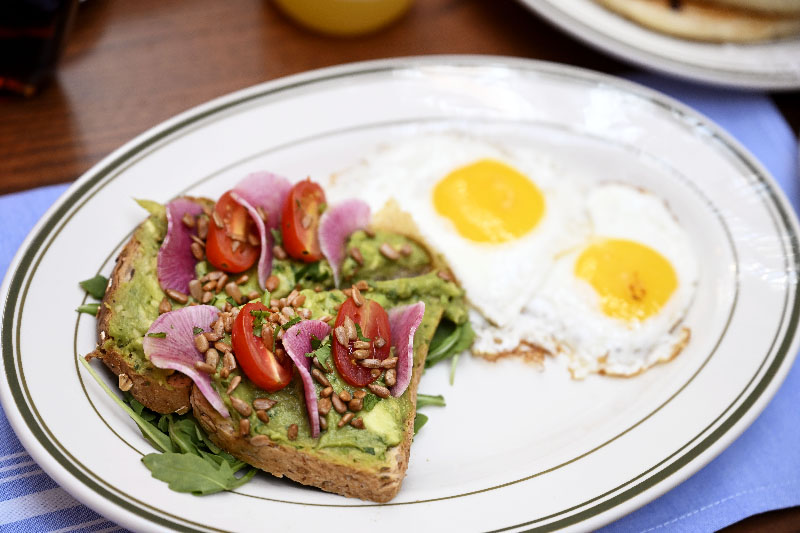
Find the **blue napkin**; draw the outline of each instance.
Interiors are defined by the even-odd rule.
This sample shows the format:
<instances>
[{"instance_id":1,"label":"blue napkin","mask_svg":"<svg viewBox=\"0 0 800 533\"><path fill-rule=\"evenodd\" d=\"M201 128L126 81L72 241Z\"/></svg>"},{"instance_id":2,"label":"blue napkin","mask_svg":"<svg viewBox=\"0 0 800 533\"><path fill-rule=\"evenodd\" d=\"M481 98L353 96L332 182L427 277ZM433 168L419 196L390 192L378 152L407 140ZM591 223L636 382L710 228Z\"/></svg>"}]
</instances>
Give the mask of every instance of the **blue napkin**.
<instances>
[{"instance_id":1,"label":"blue napkin","mask_svg":"<svg viewBox=\"0 0 800 533\"><path fill-rule=\"evenodd\" d=\"M800 426L796 422L796 406L800 405L800 364L796 364L776 396L754 424L722 454L694 476L660 498L603 529L607 533L635 531L713 531L759 512L800 505ZM636 74L629 78L671 95L713 119L746 146L769 170L786 192L797 211L799 197L797 140L768 96L699 86L652 75ZM41 532L65 529L84 532L114 529L113 524L77 502L53 482L25 453L0 408L0 529L4 532ZM0 197L0 269L4 274L14 252L43 213L65 190L66 186L58 185Z\"/></svg>"}]
</instances>

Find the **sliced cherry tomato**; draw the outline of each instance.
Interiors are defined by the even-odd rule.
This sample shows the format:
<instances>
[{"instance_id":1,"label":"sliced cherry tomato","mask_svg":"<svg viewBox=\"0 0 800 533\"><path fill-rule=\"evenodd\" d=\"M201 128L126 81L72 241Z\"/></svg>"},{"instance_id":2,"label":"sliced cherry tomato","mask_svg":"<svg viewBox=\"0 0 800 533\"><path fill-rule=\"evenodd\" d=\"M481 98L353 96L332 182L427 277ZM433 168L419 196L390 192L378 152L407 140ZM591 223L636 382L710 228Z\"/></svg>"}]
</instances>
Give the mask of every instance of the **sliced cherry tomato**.
<instances>
[{"instance_id":1,"label":"sliced cherry tomato","mask_svg":"<svg viewBox=\"0 0 800 533\"><path fill-rule=\"evenodd\" d=\"M325 205L325 195L323 190L318 184L307 179L294 185L290 191L283 208L281 224L282 226L283 246L289 256L307 263L318 261L322 258L318 237L318 228L321 208Z\"/></svg>"},{"instance_id":2,"label":"sliced cherry tomato","mask_svg":"<svg viewBox=\"0 0 800 533\"><path fill-rule=\"evenodd\" d=\"M250 243L254 237L258 240L258 230L247 210L232 198L230 192L225 192L217 202L214 209L215 216L222 222L223 228L218 227L213 218L209 222L209 229L206 244L206 258L213 266L226 272L237 273L247 270L255 263L260 254L260 245L254 246Z\"/></svg>"},{"instance_id":3,"label":"sliced cherry tomato","mask_svg":"<svg viewBox=\"0 0 800 533\"><path fill-rule=\"evenodd\" d=\"M252 313L263 314L264 320L270 312L266 306L258 302L245 304L234 321L231 335L233 347L237 362L247 377L259 387L270 392L274 392L283 388L291 381L293 372L291 360L288 356L280 355L280 350L274 350L273 333L269 323L265 319L260 338L254 334L254 322L257 317Z\"/></svg>"},{"instance_id":4,"label":"sliced cherry tomato","mask_svg":"<svg viewBox=\"0 0 800 533\"><path fill-rule=\"evenodd\" d=\"M363 336L371 340L370 354L368 358L382 360L390 356L390 344L391 336L388 315L381 305L374 301L367 299L361 307L357 306L352 298L348 298L341 306L337 315L335 327L343 326L347 316L360 326ZM353 355L355 341L349 341L347 346L340 344L334 334L333 339L334 350L333 359L339 373L346 382L354 386L362 387L376 380L371 374L371 370L358 365ZM384 343L379 349L374 342L379 338L383 339Z\"/></svg>"}]
</instances>

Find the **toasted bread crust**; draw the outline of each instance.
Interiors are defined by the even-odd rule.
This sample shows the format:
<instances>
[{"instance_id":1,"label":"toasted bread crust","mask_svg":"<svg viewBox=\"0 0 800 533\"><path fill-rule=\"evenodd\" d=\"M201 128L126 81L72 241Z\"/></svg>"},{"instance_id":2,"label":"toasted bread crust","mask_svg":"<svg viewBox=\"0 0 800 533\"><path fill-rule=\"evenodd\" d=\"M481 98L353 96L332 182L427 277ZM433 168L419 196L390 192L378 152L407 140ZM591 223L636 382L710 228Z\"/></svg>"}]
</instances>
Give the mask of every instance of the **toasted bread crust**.
<instances>
[{"instance_id":1,"label":"toasted bread crust","mask_svg":"<svg viewBox=\"0 0 800 533\"><path fill-rule=\"evenodd\" d=\"M355 464L347 465L333 462L286 445L270 441L266 446L253 446L249 438L241 437L236 433L230 419L223 418L207 401L197 388L193 388L191 399L194 414L209 437L215 444L241 460L278 477L286 477L302 484L317 487L325 491L351 497L383 503L392 499L399 491L408 466L414 423L418 386L427 352L427 345L420 349L425 351L414 365L409 391L412 404L415 408L407 420L403 438L399 444L387 451L388 467L372 469Z\"/></svg>"},{"instance_id":2,"label":"toasted bread crust","mask_svg":"<svg viewBox=\"0 0 800 533\"><path fill-rule=\"evenodd\" d=\"M104 349L103 344L112 337L109 332L109 322L113 314L112 310L117 289L132 278L134 271L134 261L139 253L140 244L135 234L123 249L118 257L97 316L97 327L98 349L91 355L102 360L106 366L118 376L125 375L132 381L132 387L128 390L138 401L151 410L164 414L175 412L185 412L190 408L191 379L180 373L175 373L167 377L165 385L144 374L137 373L128 363L122 354L113 349Z\"/></svg>"}]
</instances>

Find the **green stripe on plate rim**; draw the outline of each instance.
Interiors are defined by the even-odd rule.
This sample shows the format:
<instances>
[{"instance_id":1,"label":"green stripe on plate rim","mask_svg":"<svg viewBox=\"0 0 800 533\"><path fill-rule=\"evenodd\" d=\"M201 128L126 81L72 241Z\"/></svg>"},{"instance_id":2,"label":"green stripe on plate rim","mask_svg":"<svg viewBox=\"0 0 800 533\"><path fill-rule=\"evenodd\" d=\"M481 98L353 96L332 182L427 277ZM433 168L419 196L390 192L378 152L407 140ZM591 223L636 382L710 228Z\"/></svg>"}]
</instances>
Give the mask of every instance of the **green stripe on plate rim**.
<instances>
[{"instance_id":1,"label":"green stripe on plate rim","mask_svg":"<svg viewBox=\"0 0 800 533\"><path fill-rule=\"evenodd\" d=\"M228 109L278 93L337 79L376 74L434 65L448 67L503 67L591 84L603 83L647 100L669 111L672 118L696 118L697 114L685 106L655 92L615 78L573 68L526 60L457 57L387 60L331 68L272 82L222 98L176 118L173 124L145 135L123 153L89 171L80 184L60 201L30 241L11 277L3 313L2 330L3 363L11 393L17 408L32 434L45 450L68 472L97 494L137 516L145 518L156 524L181 531L199 531L184 524L208 530L221 531L170 514L138 501L133 505L86 475L72 462L56 446L44 432L38 412L34 414L26 401L37 411L28 392L23 376L17 376L11 332L18 303L24 304L27 287L19 300L21 286L32 264L38 267L41 257L34 263L36 255L47 251L49 243L41 250L48 236L52 241L71 218L96 192L90 190L132 157L190 125ZM585 510L542 526L537 529L550 530L577 523L609 510L639 494L679 471L727 433L751 408L770 384L785 360L795 337L800 309L799 289L796 284L790 320L777 353L761 379L743 402L708 436L659 472L622 492ZM749 171L750 179L761 184L765 203L768 198L772 203L766 205L776 210L789 241L792 263L790 271L789 256L785 257L787 272L797 272L800 268L800 250L796 233L792 229L792 218L769 181L756 163L743 153L715 125L705 124L712 133L711 137L730 156ZM601 495L573 508L528 522L509 526L498 531L528 526L578 509L606 496ZM758 374L760 369L739 395L744 394ZM637 479L636 478L607 493L613 493ZM681 453L682 449L665 459L662 464ZM19 347L19 330L15 339ZM17 352L17 363L22 365ZM170 518L182 521L176 524Z\"/></svg>"},{"instance_id":2,"label":"green stripe on plate rim","mask_svg":"<svg viewBox=\"0 0 800 533\"><path fill-rule=\"evenodd\" d=\"M669 403L683 391L702 370L714 355L730 324L738 299L739 288L737 283L734 290L734 297L725 326L713 348L693 375L666 400L654 410L618 434L589 450L559 464L521 478L498 485L470 492L410 502L393 502L382 505L396 506L431 502L456 498L493 490L529 480L554 471L582 459L616 440L644 422ZM190 193L191 189L230 169L252 160L289 147L297 147L307 142L345 133L412 124L429 124L450 123L450 119L432 118L428 119L419 118L414 119L362 124L355 126L316 134L265 149L228 164L206 176L200 178L179 192L178 196ZM592 139L629 152L640 157L648 157L638 146L603 138L573 127L536 121L528 121L468 118L458 120L459 125L468 120L471 126L491 124L501 124L505 125L547 127L563 132ZM738 259L730 230L726 222L708 197L704 195L690 179L669 165L665 170L686 187L692 189L717 217L727 236L729 245L734 256L735 271L734 279L738 280ZM78 363L77 338L78 326L83 315L77 315L73 341L76 373L87 400L110 431L129 447L139 454L145 454L119 435L99 412L87 392ZM232 491L240 495L271 502L324 507L362 507L375 506L375 503L355 504L315 504L257 496L239 491ZM100 269L104 269L129 239L131 232L115 246L113 251L107 256Z\"/></svg>"}]
</instances>

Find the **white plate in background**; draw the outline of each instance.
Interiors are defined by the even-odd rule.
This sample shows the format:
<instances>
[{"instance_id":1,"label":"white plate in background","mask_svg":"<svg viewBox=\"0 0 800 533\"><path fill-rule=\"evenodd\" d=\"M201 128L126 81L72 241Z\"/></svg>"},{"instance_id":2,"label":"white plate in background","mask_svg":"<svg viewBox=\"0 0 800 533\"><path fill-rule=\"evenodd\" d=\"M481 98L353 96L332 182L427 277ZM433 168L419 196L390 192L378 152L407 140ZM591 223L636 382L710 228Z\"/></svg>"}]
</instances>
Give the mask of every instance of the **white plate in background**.
<instances>
[{"instance_id":1,"label":"white plate in background","mask_svg":"<svg viewBox=\"0 0 800 533\"><path fill-rule=\"evenodd\" d=\"M779 90L800 89L800 36L761 43L746 44L726 43L705 43L672 37L637 24L609 10L592 0L519 0L524 4L572 36L619 58L649 69L691 80L744 89Z\"/></svg>"}]
</instances>

